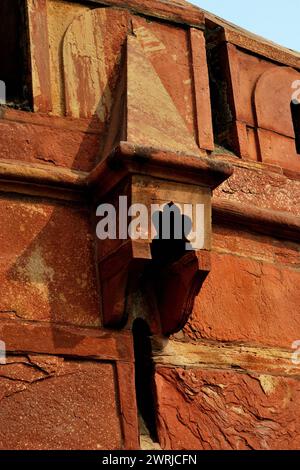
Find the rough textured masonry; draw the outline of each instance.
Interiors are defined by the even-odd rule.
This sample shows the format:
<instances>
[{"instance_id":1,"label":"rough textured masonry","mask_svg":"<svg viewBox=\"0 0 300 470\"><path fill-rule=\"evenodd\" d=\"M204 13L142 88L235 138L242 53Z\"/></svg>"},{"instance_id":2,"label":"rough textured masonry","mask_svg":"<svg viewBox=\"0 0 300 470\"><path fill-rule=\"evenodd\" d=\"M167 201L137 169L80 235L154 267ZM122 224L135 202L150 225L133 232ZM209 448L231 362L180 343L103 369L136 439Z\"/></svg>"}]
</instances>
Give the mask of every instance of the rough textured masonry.
<instances>
[{"instance_id":1,"label":"rough textured masonry","mask_svg":"<svg viewBox=\"0 0 300 470\"><path fill-rule=\"evenodd\" d=\"M0 34L1 79L6 83L7 104L0 107L0 337L7 349L6 363L0 365L0 449L297 449L300 445L300 362L292 343L300 339L300 104L291 101L300 77L300 54L283 48L236 27L182 0L2 0ZM204 203L207 239L203 250L185 253L180 243L145 240L98 240L96 236L96 208L101 202L117 203L119 195L126 195L132 203Z\"/></svg>"}]
</instances>

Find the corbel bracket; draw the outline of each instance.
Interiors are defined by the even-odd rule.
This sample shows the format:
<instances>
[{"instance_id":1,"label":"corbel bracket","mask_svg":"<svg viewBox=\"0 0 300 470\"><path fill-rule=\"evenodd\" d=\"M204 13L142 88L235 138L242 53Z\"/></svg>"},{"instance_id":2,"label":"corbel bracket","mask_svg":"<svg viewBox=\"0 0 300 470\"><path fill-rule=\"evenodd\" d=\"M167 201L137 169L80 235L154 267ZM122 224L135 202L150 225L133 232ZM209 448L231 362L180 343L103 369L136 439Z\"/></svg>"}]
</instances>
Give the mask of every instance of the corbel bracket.
<instances>
[{"instance_id":1,"label":"corbel bracket","mask_svg":"<svg viewBox=\"0 0 300 470\"><path fill-rule=\"evenodd\" d=\"M186 240L163 240L153 237L150 228L152 221L149 215L149 231L143 239L110 239L97 241L97 254L101 286L103 321L106 327L120 327L126 324L128 316L127 300L138 291L148 303L151 313L148 319L153 332L168 335L177 331L183 327L192 311L194 300L198 293L202 284L210 270L211 224L211 201L212 191L232 174L231 166L207 157L200 157L196 155L187 155L150 148L145 148L126 142L122 142L90 175L88 182L96 206L105 203L109 203L116 207L116 224L118 229L120 220L125 215L120 213L119 198L126 196L128 207L134 204L142 204L149 209L148 213L152 214L151 207L156 204L160 206L172 203L178 207L189 204L194 208L198 205L204 206L203 225L196 227L192 221L192 231L203 230L203 246L201 250L186 250ZM130 216L126 221L130 224Z\"/></svg>"},{"instance_id":2,"label":"corbel bracket","mask_svg":"<svg viewBox=\"0 0 300 470\"><path fill-rule=\"evenodd\" d=\"M186 80L187 69L178 67L169 73L162 58L169 64L170 59L165 45L159 40L159 51L164 51L158 60L146 40L154 37L144 20L132 17L117 68L119 75L114 92L102 147L102 160L89 176L88 183L96 209L100 205L109 203L115 213L115 223L112 232L116 232L116 236L97 240L97 258L101 288L103 323L109 327L121 327L138 317L143 316L149 323L153 333L169 335L181 329L191 314L195 297L210 269L211 227L211 192L232 174L232 167L208 156L213 138L211 131L209 92L204 38L200 30L191 35L193 72ZM186 116L186 109L181 106L172 89L172 75L175 71L182 75L182 83L198 85L201 90L195 88L197 119L191 106L190 120ZM138 205L146 209L146 225L142 224L140 237L128 236L127 228L135 215L127 210ZM175 230L175 215L170 216L169 238L161 230L160 221L167 210L174 210L190 229L179 232ZM187 123L197 122L199 133ZM188 204L192 213L187 216L183 210ZM201 224L197 223L198 207ZM185 57L190 56L187 49Z\"/></svg>"}]
</instances>

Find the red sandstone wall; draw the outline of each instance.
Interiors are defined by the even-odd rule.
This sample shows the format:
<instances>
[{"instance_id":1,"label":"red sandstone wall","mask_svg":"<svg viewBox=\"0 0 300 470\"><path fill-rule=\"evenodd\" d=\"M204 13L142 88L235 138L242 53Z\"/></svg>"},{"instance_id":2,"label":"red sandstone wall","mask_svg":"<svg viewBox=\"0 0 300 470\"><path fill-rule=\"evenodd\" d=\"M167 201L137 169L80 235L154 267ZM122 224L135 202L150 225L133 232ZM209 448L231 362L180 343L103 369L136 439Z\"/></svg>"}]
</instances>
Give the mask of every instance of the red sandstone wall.
<instances>
[{"instance_id":1,"label":"red sandstone wall","mask_svg":"<svg viewBox=\"0 0 300 470\"><path fill-rule=\"evenodd\" d=\"M213 206L212 268L195 302L193 313L184 329L169 339L153 338L154 378L158 441L162 449L299 449L299 367L291 363L292 343L300 338L299 222L300 204L300 156L295 153L295 138L283 130L272 129L280 118L288 120L285 106L280 117L269 111L267 129L257 123L252 98L257 80L266 70L287 67L292 78L299 77L299 57L254 40L246 40L225 29L214 45L223 69L219 81L227 86L226 106L230 107L232 119L219 141L218 129L212 130L208 77L204 75L206 62L202 32L188 28L187 23L203 27L203 13L183 8L181 1L172 6L153 1L153 9L132 1L134 8L155 14L149 23L143 18L134 16L132 27L146 57L184 125L188 141L203 155L234 164L235 174L214 193ZM92 204L81 183L98 162L106 131L105 122L95 118L92 97L86 101L83 88L80 105L91 105L85 116L77 117L78 109L66 106L62 76L64 72L58 59L58 51L67 28L77 16L90 10L84 2L80 5L49 0L41 3L43 24L48 24L48 38L43 28L35 28L36 12L32 11L31 41L39 41L33 71L34 113L2 108L0 115L0 221L1 256L0 261L0 339L5 340L8 352L7 364L0 366L0 449L114 449L139 447L135 395L131 319L123 332L103 329L101 314L101 292L98 279ZM47 39L50 46L48 87L44 91L48 99L41 102L39 92L42 46ZM118 42L125 36L124 17L128 14L113 12L113 21L119 21ZM40 164L46 164L51 183L39 184L40 172L33 183ZM139 108L140 137L153 137L143 125L144 116ZM107 41L107 54L117 55L117 46ZM211 34L217 25L210 17L205 24ZM156 126L167 127L163 117L157 116ZM213 137L220 146L211 156ZM212 99L212 114L222 112ZM273 99L272 93L264 104L268 110ZM269 146L264 139L264 131L272 137ZM104 90L100 83L97 93ZM146 80L137 84L149 85Z\"/></svg>"}]
</instances>

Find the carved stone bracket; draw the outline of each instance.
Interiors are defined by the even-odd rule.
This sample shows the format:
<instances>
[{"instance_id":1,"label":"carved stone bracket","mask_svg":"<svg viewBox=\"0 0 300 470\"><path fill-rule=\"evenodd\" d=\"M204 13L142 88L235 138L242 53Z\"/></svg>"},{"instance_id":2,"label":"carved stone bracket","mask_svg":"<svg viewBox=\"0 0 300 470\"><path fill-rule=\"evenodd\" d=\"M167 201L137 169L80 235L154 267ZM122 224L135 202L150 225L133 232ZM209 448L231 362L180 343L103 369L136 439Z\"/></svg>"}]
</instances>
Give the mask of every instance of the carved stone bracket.
<instances>
[{"instance_id":1,"label":"carved stone bracket","mask_svg":"<svg viewBox=\"0 0 300 470\"><path fill-rule=\"evenodd\" d=\"M145 239L131 240L97 240L99 275L101 286L103 319L105 326L118 327L125 325L128 318L128 310L127 303L133 294L139 292L151 313L147 319L153 332L168 335L177 331L183 327L192 311L194 300L198 293L202 284L210 270L211 224L211 198L212 190L232 174L232 169L229 165L217 162L213 159L145 148L123 142L91 173L88 182L96 205L109 202L118 208L118 198L126 195L130 204L143 204L149 208L153 204L163 205L170 202L180 205L188 203L194 206L201 203L204 207L204 227L200 227L205 233L203 249L186 251L184 240L168 240L152 239L150 232ZM117 213L118 222L121 215Z\"/></svg>"},{"instance_id":2,"label":"carved stone bracket","mask_svg":"<svg viewBox=\"0 0 300 470\"><path fill-rule=\"evenodd\" d=\"M147 208L148 224L142 236L137 239L128 238L124 232L111 239L97 240L97 258L101 288L103 321L105 326L120 327L140 316L146 318L153 332L169 335L183 327L192 311L194 300L210 268L211 230L211 201L212 191L232 174L231 166L208 157L213 145L208 79L203 32L199 30L180 31L168 26L170 35L182 44L183 50L175 49L180 56L171 53L172 43L165 43L159 25L149 24L143 19L132 16L124 18L124 13L114 11L114 26L120 21L120 27L126 37L122 46L113 77L113 95L105 122L106 131L102 143L102 160L88 177L88 184L96 209L100 204L109 203L116 209L116 228L127 226L132 219L126 208L119 208L120 197L126 196L128 207L138 203ZM169 240L161 237L155 217L162 217L162 211L152 214L152 207L180 209L189 203L194 215L189 219L190 230L195 236L193 240L188 237L185 231L181 238L170 233ZM89 13L100 27L111 19L102 9ZM201 214L202 220L201 227L197 226L194 214L198 207L203 208ZM178 73L176 79L171 75L174 67ZM197 241L197 232L202 242ZM193 58L190 64L187 57ZM129 26L126 33L125 23ZM186 217L182 211L180 217Z\"/></svg>"}]
</instances>

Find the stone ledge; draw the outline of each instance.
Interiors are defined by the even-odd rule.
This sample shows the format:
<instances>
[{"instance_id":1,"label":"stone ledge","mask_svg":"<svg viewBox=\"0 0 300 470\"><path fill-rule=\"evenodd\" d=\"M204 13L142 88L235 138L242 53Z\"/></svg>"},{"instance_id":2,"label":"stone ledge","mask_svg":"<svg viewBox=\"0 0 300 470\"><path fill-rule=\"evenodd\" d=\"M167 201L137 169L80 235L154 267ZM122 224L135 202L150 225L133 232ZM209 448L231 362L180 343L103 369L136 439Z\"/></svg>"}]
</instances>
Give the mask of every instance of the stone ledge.
<instances>
[{"instance_id":1,"label":"stone ledge","mask_svg":"<svg viewBox=\"0 0 300 470\"><path fill-rule=\"evenodd\" d=\"M113 164L112 159L99 165L90 173L65 168L48 164L38 164L12 160L0 160L0 191L44 196L56 199L81 199L87 198L90 190L96 186L100 191L99 182L105 166L109 167ZM298 241L300 237L300 218L288 212L261 208L254 205L230 201L218 197L213 200L213 220L217 223L238 223L242 226L248 228L252 231L290 240ZM196 184L200 172L218 175L221 181L223 174L229 175L232 171L230 165L224 161L217 158L211 158L195 156L183 156L165 151L143 149L123 144L122 150L124 159L119 162L118 153L114 153L116 164L124 162L131 168L135 153L142 154L138 159L135 171L145 171L149 164L156 167L159 173L161 166L168 166L173 173L178 173L178 178L182 178L184 171L192 183ZM105 183L111 186L114 182L112 170L112 176L108 181L107 176L101 187L101 192Z\"/></svg>"},{"instance_id":2,"label":"stone ledge","mask_svg":"<svg viewBox=\"0 0 300 470\"><path fill-rule=\"evenodd\" d=\"M218 199L213 200L213 220L215 223L238 224L251 230L252 231L268 235L270 234L276 238L282 238L290 240L299 241L300 237L300 218L287 212L284 212L260 208L250 204L245 204L237 202Z\"/></svg>"},{"instance_id":3,"label":"stone ledge","mask_svg":"<svg viewBox=\"0 0 300 470\"><path fill-rule=\"evenodd\" d=\"M168 20L177 23L195 26L204 29L204 11L184 0L145 0L143 3L138 0L93 0L93 2L99 5L116 7L129 10L133 12L149 16ZM90 0L83 0L87 3L91 3Z\"/></svg>"},{"instance_id":4,"label":"stone ledge","mask_svg":"<svg viewBox=\"0 0 300 470\"><path fill-rule=\"evenodd\" d=\"M33 322L27 322L13 319L11 320L0 320L0 339L5 342L7 352L16 353L29 353L55 355L67 357L77 357L101 360L102 361L115 361L134 362L131 333L126 331L119 332L101 329L82 328L70 326L54 324Z\"/></svg>"},{"instance_id":5,"label":"stone ledge","mask_svg":"<svg viewBox=\"0 0 300 470\"><path fill-rule=\"evenodd\" d=\"M209 28L215 28L217 33L222 41L230 43L241 48L270 59L276 62L298 68L300 67L300 53L282 46L262 37L248 31L225 20L209 12L205 11L204 12L206 24Z\"/></svg>"},{"instance_id":6,"label":"stone ledge","mask_svg":"<svg viewBox=\"0 0 300 470\"><path fill-rule=\"evenodd\" d=\"M181 342L157 337L153 337L152 342L154 362L158 366L181 367L189 369L197 368L206 369L233 370L240 372L254 372L265 373L276 376L286 376L300 379L300 365L293 365L292 358L293 350L288 350L284 349L234 343L226 343L209 341L187 342Z\"/></svg>"},{"instance_id":7,"label":"stone ledge","mask_svg":"<svg viewBox=\"0 0 300 470\"><path fill-rule=\"evenodd\" d=\"M17 123L37 126L70 131L73 132L81 132L85 134L94 134L99 135L104 129L104 125L97 117L89 118L81 118L66 116L61 116L46 114L39 112L34 112L18 110L1 105L0 106L0 119L7 123Z\"/></svg>"}]
</instances>

